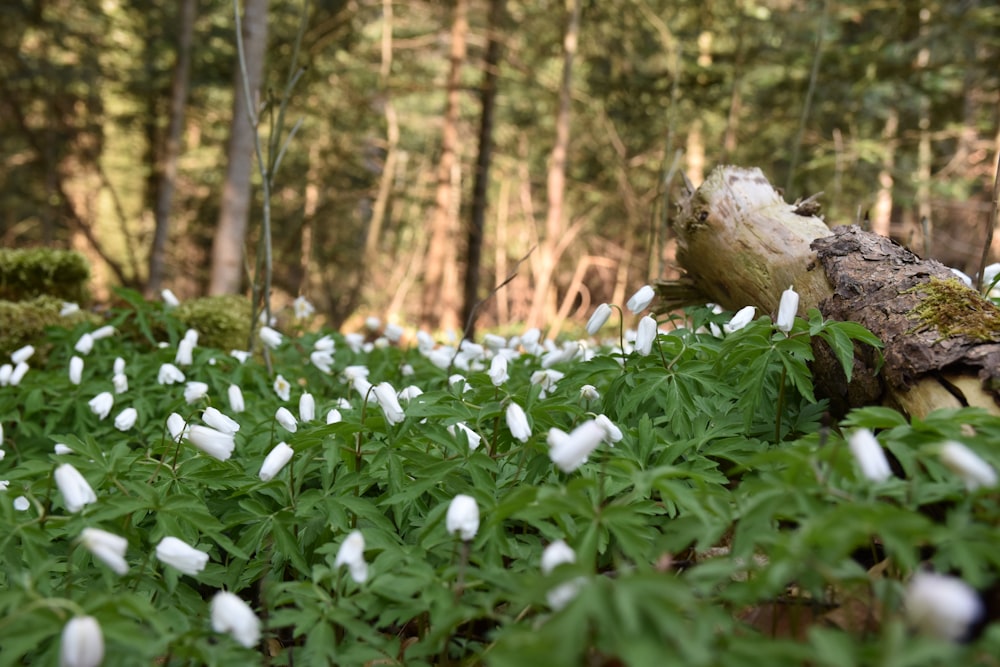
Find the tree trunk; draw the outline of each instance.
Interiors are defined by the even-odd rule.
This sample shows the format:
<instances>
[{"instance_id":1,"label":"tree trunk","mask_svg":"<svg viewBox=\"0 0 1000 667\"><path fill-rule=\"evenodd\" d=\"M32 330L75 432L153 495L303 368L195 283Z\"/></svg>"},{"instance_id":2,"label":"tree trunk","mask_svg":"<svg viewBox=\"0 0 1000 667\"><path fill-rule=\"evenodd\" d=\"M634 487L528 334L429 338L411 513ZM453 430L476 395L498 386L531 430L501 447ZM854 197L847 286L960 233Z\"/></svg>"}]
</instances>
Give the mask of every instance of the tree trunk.
<instances>
[{"instance_id":1,"label":"tree trunk","mask_svg":"<svg viewBox=\"0 0 1000 667\"><path fill-rule=\"evenodd\" d=\"M933 260L922 260L889 239L851 227L829 228L809 210L786 203L758 169L720 167L687 200L674 227L678 237L678 260L688 274L680 281L657 283L666 310L683 303L714 302L733 309L752 304L774 315L783 290L792 285L800 294L799 315L818 307L826 318L857 321L884 341L884 368L877 378L863 366L873 356L860 350L855 360L855 380L849 387L829 363L813 369L818 391L845 408L883 401L919 418L936 408L976 405L1000 414L1000 310L953 278L948 268Z\"/></svg>"},{"instance_id":2,"label":"tree trunk","mask_svg":"<svg viewBox=\"0 0 1000 667\"><path fill-rule=\"evenodd\" d=\"M155 232L150 254L146 295L150 297L160 291L164 275L166 248L169 235L170 212L177 173L177 164L181 148L181 142L190 77L191 50L198 0L182 0L180 8L177 54L171 91L169 122L155 208Z\"/></svg>"},{"instance_id":3,"label":"tree trunk","mask_svg":"<svg viewBox=\"0 0 1000 667\"><path fill-rule=\"evenodd\" d=\"M882 166L878 175L879 189L876 195L875 205L870 219L872 232L889 238L891 230L891 218L893 207L893 196L895 161L896 156L899 116L898 111L894 108L890 108L882 134L884 140Z\"/></svg>"},{"instance_id":4,"label":"tree trunk","mask_svg":"<svg viewBox=\"0 0 1000 667\"><path fill-rule=\"evenodd\" d=\"M490 0L488 31L488 42L483 64L484 69L481 90L481 115L477 158L469 226L467 232L467 258L463 294L462 321L467 326L463 336L470 339L474 337L476 324L472 314L479 300L480 270L490 164L492 156L494 116L501 46L499 35L502 26L504 6L503 0Z\"/></svg>"},{"instance_id":5,"label":"tree trunk","mask_svg":"<svg viewBox=\"0 0 1000 667\"><path fill-rule=\"evenodd\" d=\"M461 71L466 55L466 49L468 0L456 0L451 35L450 68L447 85L447 100L442 131L442 149L437 171L437 182L434 211L431 226L431 236L425 261L424 284L420 323L431 328L454 329L459 326L457 280L452 284L457 257L455 245L458 231L455 174L460 143L458 130L461 76Z\"/></svg>"},{"instance_id":6,"label":"tree trunk","mask_svg":"<svg viewBox=\"0 0 1000 667\"><path fill-rule=\"evenodd\" d=\"M241 290L243 274L243 252L246 239L251 197L251 174L257 128L253 125L247 102L246 90L251 100L258 100L262 78L267 35L268 0L246 0L243 17L243 40L246 63L246 81L238 61L235 68L233 117L228 149L228 166L223 188L221 210L212 250L212 260L209 295L237 293Z\"/></svg>"},{"instance_id":7,"label":"tree trunk","mask_svg":"<svg viewBox=\"0 0 1000 667\"><path fill-rule=\"evenodd\" d=\"M527 323L529 327L539 327L543 325L549 310L551 283L559 257L559 243L564 232L564 206L566 166L570 134L572 68L578 42L581 8L580 0L569 0L570 14L564 38L564 59L556 125L556 138L549 160L547 182L548 205L545 228L545 235L539 246L538 269L531 308Z\"/></svg>"}]
</instances>

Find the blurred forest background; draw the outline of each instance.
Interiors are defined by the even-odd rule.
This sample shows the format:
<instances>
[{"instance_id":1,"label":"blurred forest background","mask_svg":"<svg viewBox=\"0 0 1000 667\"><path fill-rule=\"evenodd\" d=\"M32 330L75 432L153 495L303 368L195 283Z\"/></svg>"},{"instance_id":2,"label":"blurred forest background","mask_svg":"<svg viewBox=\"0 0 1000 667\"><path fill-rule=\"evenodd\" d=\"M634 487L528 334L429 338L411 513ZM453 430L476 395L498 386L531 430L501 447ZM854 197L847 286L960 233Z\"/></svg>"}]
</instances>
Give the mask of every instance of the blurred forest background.
<instances>
[{"instance_id":1,"label":"blurred forest background","mask_svg":"<svg viewBox=\"0 0 1000 667\"><path fill-rule=\"evenodd\" d=\"M275 291L309 298L334 327L363 314L434 328L461 327L470 306L516 271L516 275L479 313L479 327L519 322L558 329L586 317L600 301L623 302L641 283L675 274L668 222L687 176L695 185L718 163L759 166L790 201L818 193L831 225L868 219L871 228L973 275L979 268L1000 140L1000 2L993 0L314 0L245 0L241 5L248 80L260 83L259 135L269 158L297 125L271 185ZM0 5L0 241L5 247L75 247L92 259L96 297L108 299L112 285L124 285L155 295L166 286L181 297L247 291L262 225L262 191L238 65L232 0L7 0ZM283 131L272 139L284 96Z\"/></svg>"}]
</instances>

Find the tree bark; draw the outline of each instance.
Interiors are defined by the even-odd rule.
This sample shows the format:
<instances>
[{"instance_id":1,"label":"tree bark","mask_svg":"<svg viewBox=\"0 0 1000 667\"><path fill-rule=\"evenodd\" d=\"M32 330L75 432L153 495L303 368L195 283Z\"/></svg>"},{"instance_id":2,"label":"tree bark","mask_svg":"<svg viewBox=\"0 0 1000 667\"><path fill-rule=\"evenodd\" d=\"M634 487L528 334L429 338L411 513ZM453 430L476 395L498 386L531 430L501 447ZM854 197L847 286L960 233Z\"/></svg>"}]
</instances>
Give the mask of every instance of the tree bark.
<instances>
[{"instance_id":1,"label":"tree bark","mask_svg":"<svg viewBox=\"0 0 1000 667\"><path fill-rule=\"evenodd\" d=\"M821 353L813 375L818 391L845 408L884 401L918 418L937 408L975 405L1000 415L1000 309L954 279L949 269L934 260L923 260L886 238L851 227L830 228L807 207L786 203L758 169L720 167L684 203L674 227L678 237L678 260L688 274L680 281L660 281L657 288L667 310L684 303L715 302L733 310L749 304L774 314L782 291L791 285L800 293L799 315L817 307L826 318L859 322L884 341L884 367L878 378L873 374L874 354L859 349L855 362L856 381L848 386L833 364L824 364Z\"/></svg>"},{"instance_id":2,"label":"tree bark","mask_svg":"<svg viewBox=\"0 0 1000 667\"><path fill-rule=\"evenodd\" d=\"M190 77L191 50L198 0L182 0L180 8L177 54L171 91L169 122L155 208L155 230L150 254L146 295L150 297L160 291L164 276L166 248L169 237L170 213L177 174L177 165L181 147L181 142Z\"/></svg>"},{"instance_id":3,"label":"tree bark","mask_svg":"<svg viewBox=\"0 0 1000 667\"><path fill-rule=\"evenodd\" d=\"M243 39L246 62L246 81L238 61L235 68L233 112L232 126L227 150L228 166L223 188L221 210L212 250L212 260L209 295L237 293L241 290L243 275L243 254L247 231L251 197L251 177L255 141L257 129L252 122L245 91L249 90L251 100L257 100L261 86L267 37L268 0L246 0L243 17Z\"/></svg>"},{"instance_id":4,"label":"tree bark","mask_svg":"<svg viewBox=\"0 0 1000 667\"><path fill-rule=\"evenodd\" d=\"M457 253L455 247L458 227L457 216L458 209L455 177L460 141L458 133L461 73L466 54L468 0L456 0L451 34L450 69L447 84L447 100L442 131L442 149L437 171L437 182L434 211L431 226L431 236L425 261L424 284L421 313L421 324L432 328L453 329L459 327L459 310L456 274Z\"/></svg>"},{"instance_id":5,"label":"tree bark","mask_svg":"<svg viewBox=\"0 0 1000 667\"><path fill-rule=\"evenodd\" d=\"M559 257L559 244L564 231L564 207L566 168L570 134L572 79L573 61L577 50L581 9L580 0L569 0L570 14L564 38L564 58L556 124L556 138L549 160L547 180L547 191L548 205L545 227L545 236L539 245L536 280L531 308L527 322L528 327L539 327L543 325L549 310L551 282Z\"/></svg>"},{"instance_id":6,"label":"tree bark","mask_svg":"<svg viewBox=\"0 0 1000 667\"><path fill-rule=\"evenodd\" d=\"M466 267L463 291L462 321L467 326L463 336L470 339L474 337L476 323L472 316L479 299L480 274L484 224L488 198L489 170L492 157L494 120L497 91L498 69L501 52L499 33L503 22L504 0L491 0L488 23L488 41L483 64L484 69L480 95L482 108L478 141L478 151L474 181L470 219L467 232Z\"/></svg>"}]
</instances>

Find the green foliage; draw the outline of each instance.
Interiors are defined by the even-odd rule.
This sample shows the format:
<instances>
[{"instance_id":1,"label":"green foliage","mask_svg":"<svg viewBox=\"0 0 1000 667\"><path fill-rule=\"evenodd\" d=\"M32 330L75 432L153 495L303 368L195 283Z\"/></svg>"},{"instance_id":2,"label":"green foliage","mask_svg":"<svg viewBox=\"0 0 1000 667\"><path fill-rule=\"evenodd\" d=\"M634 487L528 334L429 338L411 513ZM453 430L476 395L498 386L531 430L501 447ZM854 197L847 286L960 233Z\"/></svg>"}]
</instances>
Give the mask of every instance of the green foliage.
<instances>
[{"instance_id":1,"label":"green foliage","mask_svg":"<svg viewBox=\"0 0 1000 667\"><path fill-rule=\"evenodd\" d=\"M90 270L85 258L77 252L45 248L20 249L0 248L0 299L15 301L29 300L34 297L47 295L71 302L85 304L89 302L88 282Z\"/></svg>"},{"instance_id":2,"label":"green foliage","mask_svg":"<svg viewBox=\"0 0 1000 667\"><path fill-rule=\"evenodd\" d=\"M765 317L721 338L700 328L727 318L694 308L656 341L651 355L575 346L576 356L543 369L543 356L521 350L417 349L311 333L288 337L271 353L274 370L290 383L290 400L281 400L264 365L206 345L204 330L188 366L178 359L176 348L186 324L126 291L123 306L109 314L121 334L97 340L75 385L65 371L79 332L51 330L49 359L14 386L0 387L7 492L0 494L0 665L55 662L63 626L73 615L93 615L104 630L107 664L257 664L266 649L272 664L553 665L618 662L633 665L799 664L820 659L824 665L972 663L1000 648L996 623L968 645L909 634L901 599L907 577L923 563L982 589L997 582L1000 563L992 536L1000 514L994 490L971 491L937 459L941 441L960 440L996 468L1000 420L980 410L943 411L913 422L886 407L855 410L841 427L873 429L899 464L897 476L875 484L859 473L840 429L821 426L808 365L811 339L823 336L846 364L853 345L878 343L863 329L810 316L783 334ZM220 461L168 431L168 414L200 426L209 405L238 421L233 456ZM578 468L564 473L550 460L551 442L601 413L621 430L621 440L601 443ZM236 593L264 620L262 643L247 648L213 630L209 602L219 589ZM100 528L126 538L127 573L119 577L79 540L84 528ZM802 642L752 618L783 605L830 612L802 631ZM158 543L171 535L208 554L205 569L186 575L154 555ZM480 509L479 530L467 544L449 533L448 505L458 493L472 496ZM424 393L401 400L405 418L394 424L360 376L359 364L368 369L367 382L417 386ZM98 500L71 513L53 470L71 462L94 489ZM103 420L88 407L89 399L112 388L113 367L120 356L129 385ZM367 577L359 583L340 562L342 544L353 529L363 535ZM157 382L162 365L177 361L187 380L206 383L206 395L184 397L190 386ZM533 432L525 443L513 437L505 417L511 401L523 407ZM279 441L292 447L292 459L266 482L258 474ZM576 557L542 574L542 552L561 539ZM508 379L496 386L486 371L494 354L508 355ZM323 340L333 340L331 374L314 365ZM160 325L170 343L162 348L126 331L153 332ZM111 423L126 407L138 410L137 423L122 431ZM247 410L236 413L226 397L232 385L240 386ZM280 406L301 417L292 432L275 420ZM306 391L316 400L315 417L295 410ZM460 421L482 438L479 442L456 427ZM590 384L600 399L580 394ZM73 453L54 453L57 442Z\"/></svg>"}]
</instances>

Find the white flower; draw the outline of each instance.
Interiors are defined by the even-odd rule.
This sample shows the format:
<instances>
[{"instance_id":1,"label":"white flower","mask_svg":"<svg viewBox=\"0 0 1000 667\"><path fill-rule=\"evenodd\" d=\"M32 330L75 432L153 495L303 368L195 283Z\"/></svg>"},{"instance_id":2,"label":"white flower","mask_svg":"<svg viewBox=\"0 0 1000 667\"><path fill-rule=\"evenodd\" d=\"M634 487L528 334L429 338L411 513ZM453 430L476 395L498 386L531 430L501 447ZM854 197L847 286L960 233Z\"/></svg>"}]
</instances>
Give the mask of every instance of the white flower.
<instances>
[{"instance_id":1,"label":"white flower","mask_svg":"<svg viewBox=\"0 0 1000 667\"><path fill-rule=\"evenodd\" d=\"M505 383L509 378L508 367L508 360L506 356L502 355L497 355L493 357L488 374L493 385L498 387Z\"/></svg>"},{"instance_id":2,"label":"white flower","mask_svg":"<svg viewBox=\"0 0 1000 667\"><path fill-rule=\"evenodd\" d=\"M290 460L294 453L291 447L284 442L280 442L270 451L263 461L259 474L259 478L263 481L267 482L274 478Z\"/></svg>"},{"instance_id":3,"label":"white flower","mask_svg":"<svg viewBox=\"0 0 1000 667\"><path fill-rule=\"evenodd\" d=\"M283 401L288 401L290 398L290 393L291 385L280 373L275 379L273 386L273 388L278 397Z\"/></svg>"},{"instance_id":4,"label":"white flower","mask_svg":"<svg viewBox=\"0 0 1000 667\"><path fill-rule=\"evenodd\" d=\"M92 340L100 340L114 335L116 331L114 327L110 325L105 325L91 332Z\"/></svg>"},{"instance_id":5,"label":"white flower","mask_svg":"<svg viewBox=\"0 0 1000 667\"><path fill-rule=\"evenodd\" d=\"M259 332L259 336L262 342L268 347L272 349L275 349L281 345L283 337L281 333L268 326L262 326Z\"/></svg>"},{"instance_id":6,"label":"white flower","mask_svg":"<svg viewBox=\"0 0 1000 667\"><path fill-rule=\"evenodd\" d=\"M126 366L125 360L121 357L116 357L113 363L113 373L115 374L124 373Z\"/></svg>"},{"instance_id":7,"label":"white flower","mask_svg":"<svg viewBox=\"0 0 1000 667\"><path fill-rule=\"evenodd\" d=\"M294 415L285 407L283 406L278 408L275 414L275 418L281 426L291 433L297 432L297 421Z\"/></svg>"},{"instance_id":8,"label":"white flower","mask_svg":"<svg viewBox=\"0 0 1000 667\"><path fill-rule=\"evenodd\" d=\"M62 632L60 650L60 667L97 667L104 661L104 642L102 632L98 622L93 616L76 616L66 623Z\"/></svg>"},{"instance_id":9,"label":"white flower","mask_svg":"<svg viewBox=\"0 0 1000 667\"><path fill-rule=\"evenodd\" d=\"M337 408L341 410L351 410L353 407L351 403L346 398L340 397L337 400Z\"/></svg>"},{"instance_id":10,"label":"white flower","mask_svg":"<svg viewBox=\"0 0 1000 667\"><path fill-rule=\"evenodd\" d=\"M184 382L186 378L183 372L171 363L163 363L158 371L157 382L161 385L171 385L180 382Z\"/></svg>"},{"instance_id":11,"label":"white flower","mask_svg":"<svg viewBox=\"0 0 1000 667\"><path fill-rule=\"evenodd\" d=\"M9 384L12 386L17 386L31 367L25 362L21 362L15 366L9 378Z\"/></svg>"},{"instance_id":12,"label":"white flower","mask_svg":"<svg viewBox=\"0 0 1000 667\"><path fill-rule=\"evenodd\" d=\"M0 366L0 386L6 386L9 384L10 378L13 372L13 366L10 364L4 364Z\"/></svg>"},{"instance_id":13,"label":"white flower","mask_svg":"<svg viewBox=\"0 0 1000 667\"><path fill-rule=\"evenodd\" d=\"M27 511L30 506L30 502L27 497L22 495L15 498L13 502L13 506L16 511Z\"/></svg>"},{"instance_id":14,"label":"white flower","mask_svg":"<svg viewBox=\"0 0 1000 667\"><path fill-rule=\"evenodd\" d=\"M398 398L402 401L409 402L423 394L423 390L415 385L409 385L398 392Z\"/></svg>"},{"instance_id":15,"label":"white flower","mask_svg":"<svg viewBox=\"0 0 1000 667\"><path fill-rule=\"evenodd\" d=\"M338 423L342 421L342 415L338 409L331 409L327 412L326 419L326 424L331 424Z\"/></svg>"},{"instance_id":16,"label":"white flower","mask_svg":"<svg viewBox=\"0 0 1000 667\"><path fill-rule=\"evenodd\" d=\"M173 567L185 574L196 575L204 569L209 558L209 554L193 547L182 540L172 536L166 536L160 541L155 550L157 559L164 563Z\"/></svg>"},{"instance_id":17,"label":"white flower","mask_svg":"<svg viewBox=\"0 0 1000 667\"><path fill-rule=\"evenodd\" d=\"M335 343L332 337L328 334L316 340L313 347L318 351L327 351L332 353L335 347Z\"/></svg>"},{"instance_id":18,"label":"white flower","mask_svg":"<svg viewBox=\"0 0 1000 667\"><path fill-rule=\"evenodd\" d=\"M80 309L78 304L73 302L63 302L60 312L60 316L65 317L77 313Z\"/></svg>"},{"instance_id":19,"label":"white flower","mask_svg":"<svg viewBox=\"0 0 1000 667\"><path fill-rule=\"evenodd\" d=\"M167 427L173 440L177 442L183 437L188 435L189 428L182 416L176 413L171 413L166 420Z\"/></svg>"},{"instance_id":20,"label":"white flower","mask_svg":"<svg viewBox=\"0 0 1000 667\"><path fill-rule=\"evenodd\" d=\"M541 570L544 575L548 575L559 565L566 563L576 563L576 556L575 552L565 541L560 539L553 542L544 549L541 559Z\"/></svg>"},{"instance_id":21,"label":"white flower","mask_svg":"<svg viewBox=\"0 0 1000 667\"><path fill-rule=\"evenodd\" d=\"M542 387L539 397L544 398L548 393L555 390L557 382L563 378L565 374L559 371L550 369L538 371L533 372L530 378L530 383L538 385Z\"/></svg>"},{"instance_id":22,"label":"white flower","mask_svg":"<svg viewBox=\"0 0 1000 667\"><path fill-rule=\"evenodd\" d=\"M245 411L245 404L243 394L240 387L235 384L231 384L228 389L228 398L231 410L236 413L241 413Z\"/></svg>"},{"instance_id":23,"label":"white flower","mask_svg":"<svg viewBox=\"0 0 1000 667\"><path fill-rule=\"evenodd\" d=\"M604 440L611 444L621 441L623 437L622 431L604 414L600 414L595 417L595 422L604 429L605 434Z\"/></svg>"},{"instance_id":24,"label":"white flower","mask_svg":"<svg viewBox=\"0 0 1000 667\"><path fill-rule=\"evenodd\" d=\"M556 428L550 429L547 440L550 446L549 455L554 464L564 472L569 473L577 469L607 436L605 429L594 420L588 420L574 429L571 433L567 434Z\"/></svg>"},{"instance_id":25,"label":"white flower","mask_svg":"<svg viewBox=\"0 0 1000 667\"><path fill-rule=\"evenodd\" d=\"M911 579L904 594L904 607L908 621L922 633L945 639L958 640L964 637L970 625L976 621L982 613L982 604L975 590L958 578L929 572L916 572Z\"/></svg>"},{"instance_id":26,"label":"white flower","mask_svg":"<svg viewBox=\"0 0 1000 667\"><path fill-rule=\"evenodd\" d=\"M370 316L365 319L365 327L370 331L374 331L378 330L381 326L381 321L378 317Z\"/></svg>"},{"instance_id":27,"label":"white flower","mask_svg":"<svg viewBox=\"0 0 1000 667\"><path fill-rule=\"evenodd\" d=\"M311 393L304 391L299 400L299 419L304 422L309 422L315 419L315 400Z\"/></svg>"},{"instance_id":28,"label":"white flower","mask_svg":"<svg viewBox=\"0 0 1000 667\"><path fill-rule=\"evenodd\" d=\"M393 343L398 343L402 337L404 330L400 325L392 323L387 323L384 330L384 336Z\"/></svg>"},{"instance_id":29,"label":"white flower","mask_svg":"<svg viewBox=\"0 0 1000 667\"><path fill-rule=\"evenodd\" d=\"M756 314L756 307L752 306L746 306L737 312L728 323L723 324L723 331L727 334L731 334L743 328L753 320Z\"/></svg>"},{"instance_id":30,"label":"white flower","mask_svg":"<svg viewBox=\"0 0 1000 667\"><path fill-rule=\"evenodd\" d=\"M357 583L362 584L367 578L367 564L364 558L365 541L361 532L357 530L353 530L339 547L333 567L338 568L344 565L348 566L352 579Z\"/></svg>"},{"instance_id":31,"label":"white flower","mask_svg":"<svg viewBox=\"0 0 1000 667\"><path fill-rule=\"evenodd\" d=\"M521 406L515 402L511 401L507 407L505 413L506 423L513 437L522 442L526 442L531 436L531 428L528 422L527 416Z\"/></svg>"},{"instance_id":32,"label":"white flower","mask_svg":"<svg viewBox=\"0 0 1000 667\"><path fill-rule=\"evenodd\" d=\"M557 540L546 547L541 557L541 569L544 575L548 575L557 567L562 564L576 562L576 552L562 540ZM550 607L557 611L565 607L577 594L584 580L580 577L556 586L546 593L546 597Z\"/></svg>"},{"instance_id":33,"label":"white flower","mask_svg":"<svg viewBox=\"0 0 1000 667\"><path fill-rule=\"evenodd\" d=\"M628 301L626 306L632 313L637 314L646 309L650 304L655 296L655 292L650 285L643 285Z\"/></svg>"},{"instance_id":34,"label":"white flower","mask_svg":"<svg viewBox=\"0 0 1000 667\"><path fill-rule=\"evenodd\" d=\"M206 383L198 381L191 381L186 383L186 387L184 393L184 398L189 405L198 401L207 395L209 387Z\"/></svg>"},{"instance_id":35,"label":"white flower","mask_svg":"<svg viewBox=\"0 0 1000 667\"><path fill-rule=\"evenodd\" d=\"M480 519L478 505L473 497L463 494L458 494L453 499L448 508L446 516L446 527L449 534L458 533L463 541L468 541L474 539L479 527Z\"/></svg>"},{"instance_id":36,"label":"white flower","mask_svg":"<svg viewBox=\"0 0 1000 667\"><path fill-rule=\"evenodd\" d=\"M61 443L55 443L53 451L57 455L63 455L72 454L73 450L65 444Z\"/></svg>"},{"instance_id":37,"label":"white flower","mask_svg":"<svg viewBox=\"0 0 1000 667\"><path fill-rule=\"evenodd\" d=\"M107 417L114 403L114 396L109 392L102 392L87 402L92 412L102 420Z\"/></svg>"},{"instance_id":38,"label":"white flower","mask_svg":"<svg viewBox=\"0 0 1000 667\"><path fill-rule=\"evenodd\" d=\"M344 334L344 339L347 344L354 353L359 353L363 351L365 340L364 334L353 332L351 333Z\"/></svg>"},{"instance_id":39,"label":"white flower","mask_svg":"<svg viewBox=\"0 0 1000 667\"><path fill-rule=\"evenodd\" d=\"M241 364L245 363L250 357L250 353L247 351L239 350L231 350L229 354L234 358Z\"/></svg>"},{"instance_id":40,"label":"white flower","mask_svg":"<svg viewBox=\"0 0 1000 667\"><path fill-rule=\"evenodd\" d=\"M400 404L396 393L392 385L387 382L382 382L375 386L373 392L385 416L387 422L391 424L396 424L402 422L405 418L405 414Z\"/></svg>"},{"instance_id":41,"label":"white flower","mask_svg":"<svg viewBox=\"0 0 1000 667\"><path fill-rule=\"evenodd\" d=\"M66 463L56 467L54 474L56 483L62 495L67 509L72 513L78 512L86 505L97 501L96 495L87 481L72 464Z\"/></svg>"},{"instance_id":42,"label":"white flower","mask_svg":"<svg viewBox=\"0 0 1000 667\"><path fill-rule=\"evenodd\" d=\"M481 442L481 436L470 428L463 422L459 422L448 426L447 429L450 434L457 437L457 431L456 427L462 431L466 436L470 450L476 450Z\"/></svg>"},{"instance_id":43,"label":"white flower","mask_svg":"<svg viewBox=\"0 0 1000 667\"><path fill-rule=\"evenodd\" d=\"M997 474L993 467L964 444L949 441L941 447L939 454L942 463L963 479L968 490L973 491L979 487L991 488L997 485Z\"/></svg>"},{"instance_id":44,"label":"white flower","mask_svg":"<svg viewBox=\"0 0 1000 667\"><path fill-rule=\"evenodd\" d=\"M330 373L334 361L332 352L328 350L316 350L310 353L310 362L318 369L324 373Z\"/></svg>"},{"instance_id":45,"label":"white flower","mask_svg":"<svg viewBox=\"0 0 1000 667\"><path fill-rule=\"evenodd\" d=\"M426 330L417 330L416 336L419 350L423 353L430 351L436 347L436 343L431 335Z\"/></svg>"},{"instance_id":46,"label":"white flower","mask_svg":"<svg viewBox=\"0 0 1000 667\"><path fill-rule=\"evenodd\" d=\"M596 334L605 324L609 318L612 312L612 307L606 303L601 303L595 310L589 319L586 328L588 334L592 336Z\"/></svg>"},{"instance_id":47,"label":"white flower","mask_svg":"<svg viewBox=\"0 0 1000 667\"><path fill-rule=\"evenodd\" d=\"M113 387L116 394L124 393L128 391L128 377L122 372L113 374L112 381Z\"/></svg>"},{"instance_id":48,"label":"white flower","mask_svg":"<svg viewBox=\"0 0 1000 667\"><path fill-rule=\"evenodd\" d=\"M240 424L213 407L207 407L203 410L202 419L207 425L224 433L234 434L240 430Z\"/></svg>"},{"instance_id":49,"label":"white flower","mask_svg":"<svg viewBox=\"0 0 1000 667\"><path fill-rule=\"evenodd\" d=\"M310 317L314 314L315 308L304 296L300 295L293 301L293 308L295 319L300 320Z\"/></svg>"},{"instance_id":50,"label":"white flower","mask_svg":"<svg viewBox=\"0 0 1000 667\"><path fill-rule=\"evenodd\" d=\"M461 389L463 393L471 390L466 377L461 374L452 374L448 379L449 387L453 388L457 385L461 385Z\"/></svg>"},{"instance_id":51,"label":"white flower","mask_svg":"<svg viewBox=\"0 0 1000 667\"><path fill-rule=\"evenodd\" d=\"M127 540L123 537L100 529L87 527L81 532L80 541L91 554L118 574L123 576L128 570L128 565L124 557L127 549Z\"/></svg>"},{"instance_id":52,"label":"white flower","mask_svg":"<svg viewBox=\"0 0 1000 667\"><path fill-rule=\"evenodd\" d=\"M865 478L875 482L883 482L893 475L881 446L871 431L867 429L860 429L851 434L849 441L849 447Z\"/></svg>"},{"instance_id":53,"label":"white flower","mask_svg":"<svg viewBox=\"0 0 1000 667\"><path fill-rule=\"evenodd\" d=\"M190 425L187 430L187 438L191 444L200 450L216 459L224 461L229 459L235 447L234 434L229 434L210 427L198 425Z\"/></svg>"},{"instance_id":54,"label":"white flower","mask_svg":"<svg viewBox=\"0 0 1000 667\"><path fill-rule=\"evenodd\" d=\"M35 352L35 348L31 345L26 345L12 352L10 357L13 364L15 365L26 362Z\"/></svg>"},{"instance_id":55,"label":"white flower","mask_svg":"<svg viewBox=\"0 0 1000 667\"><path fill-rule=\"evenodd\" d=\"M163 289L161 292L161 297L166 306L172 308L176 307L180 305L180 301L173 292L169 289Z\"/></svg>"},{"instance_id":56,"label":"white flower","mask_svg":"<svg viewBox=\"0 0 1000 667\"><path fill-rule=\"evenodd\" d=\"M598 391L594 386L589 384L584 384L580 389L580 395L582 399L589 401L598 400L600 399L600 395Z\"/></svg>"},{"instance_id":57,"label":"white flower","mask_svg":"<svg viewBox=\"0 0 1000 667\"><path fill-rule=\"evenodd\" d=\"M190 366L193 362L193 350L195 346L189 339L185 338L179 342L174 362L177 366Z\"/></svg>"},{"instance_id":58,"label":"white flower","mask_svg":"<svg viewBox=\"0 0 1000 667\"><path fill-rule=\"evenodd\" d=\"M85 355L89 354L92 350L94 342L92 335L88 333L84 333L78 340L74 347L75 350L81 354Z\"/></svg>"},{"instance_id":59,"label":"white flower","mask_svg":"<svg viewBox=\"0 0 1000 667\"><path fill-rule=\"evenodd\" d=\"M640 355L645 356L651 353L653 343L657 336L657 323L655 319L650 316L644 316L638 323L635 345L635 349Z\"/></svg>"},{"instance_id":60,"label":"white flower","mask_svg":"<svg viewBox=\"0 0 1000 667\"><path fill-rule=\"evenodd\" d=\"M778 313L775 323L777 329L786 333L790 331L793 327L796 313L798 308L799 300L799 295L791 286L783 292L780 301Z\"/></svg>"},{"instance_id":61,"label":"white flower","mask_svg":"<svg viewBox=\"0 0 1000 667\"><path fill-rule=\"evenodd\" d=\"M131 429L135 424L138 416L137 411L134 407L128 407L121 411L116 417L114 421L115 428L123 432Z\"/></svg>"},{"instance_id":62,"label":"white flower","mask_svg":"<svg viewBox=\"0 0 1000 667\"><path fill-rule=\"evenodd\" d=\"M215 632L230 634L238 643L246 648L253 648L260 640L260 621L249 606L240 598L232 593L220 591L213 598L211 605L211 611L212 627Z\"/></svg>"},{"instance_id":63,"label":"white flower","mask_svg":"<svg viewBox=\"0 0 1000 667\"><path fill-rule=\"evenodd\" d=\"M69 379L72 384L77 385L81 383L84 366L84 360L80 357L75 355L70 359L69 368Z\"/></svg>"}]
</instances>

